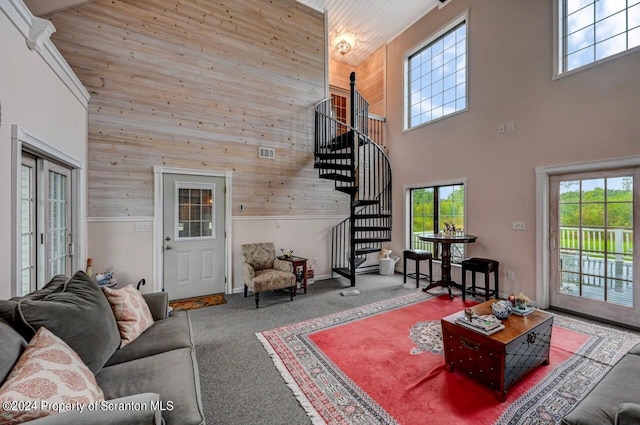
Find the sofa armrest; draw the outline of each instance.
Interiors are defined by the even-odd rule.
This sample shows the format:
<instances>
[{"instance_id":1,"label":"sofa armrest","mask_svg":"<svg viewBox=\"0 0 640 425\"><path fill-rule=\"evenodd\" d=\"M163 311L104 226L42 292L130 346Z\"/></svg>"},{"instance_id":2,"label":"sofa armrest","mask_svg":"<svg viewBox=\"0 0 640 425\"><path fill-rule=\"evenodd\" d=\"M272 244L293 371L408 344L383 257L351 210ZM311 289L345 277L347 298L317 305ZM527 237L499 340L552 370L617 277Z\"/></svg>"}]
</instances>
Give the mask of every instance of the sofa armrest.
<instances>
[{"instance_id":1,"label":"sofa armrest","mask_svg":"<svg viewBox=\"0 0 640 425\"><path fill-rule=\"evenodd\" d=\"M168 317L168 293L164 292L157 292L153 293L146 293L142 294L150 309L154 321L160 320L164 319Z\"/></svg>"},{"instance_id":2,"label":"sofa armrest","mask_svg":"<svg viewBox=\"0 0 640 425\"><path fill-rule=\"evenodd\" d=\"M91 405L93 409L91 411L86 405L82 411L73 411L63 412L28 422L31 425L84 425L88 424L97 425L161 425L163 422L160 408L159 395L154 393L143 393L106 401L97 405Z\"/></svg>"},{"instance_id":3,"label":"sofa armrest","mask_svg":"<svg viewBox=\"0 0 640 425\"><path fill-rule=\"evenodd\" d=\"M640 405L635 403L620 403L615 419L615 425L636 425L640 423Z\"/></svg>"}]
</instances>

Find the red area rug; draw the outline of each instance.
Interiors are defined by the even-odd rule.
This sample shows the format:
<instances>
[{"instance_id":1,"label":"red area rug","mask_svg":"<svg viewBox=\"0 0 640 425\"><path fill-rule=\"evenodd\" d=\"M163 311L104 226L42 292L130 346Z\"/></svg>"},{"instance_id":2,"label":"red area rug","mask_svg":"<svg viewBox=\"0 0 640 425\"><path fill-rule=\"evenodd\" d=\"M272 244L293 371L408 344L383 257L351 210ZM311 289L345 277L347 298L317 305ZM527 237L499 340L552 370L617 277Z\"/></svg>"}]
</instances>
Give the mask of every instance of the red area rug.
<instances>
[{"instance_id":1,"label":"red area rug","mask_svg":"<svg viewBox=\"0 0 640 425\"><path fill-rule=\"evenodd\" d=\"M490 389L470 379L461 373L444 371L440 318L465 308L460 298L449 300L448 296L433 297L420 291L413 294L282 327L256 334L272 358L277 368L315 424L534 424L554 424L599 381L615 362L640 340L634 333L555 315L550 354L550 365L537 368L508 391L506 402L498 403Z\"/></svg>"}]
</instances>

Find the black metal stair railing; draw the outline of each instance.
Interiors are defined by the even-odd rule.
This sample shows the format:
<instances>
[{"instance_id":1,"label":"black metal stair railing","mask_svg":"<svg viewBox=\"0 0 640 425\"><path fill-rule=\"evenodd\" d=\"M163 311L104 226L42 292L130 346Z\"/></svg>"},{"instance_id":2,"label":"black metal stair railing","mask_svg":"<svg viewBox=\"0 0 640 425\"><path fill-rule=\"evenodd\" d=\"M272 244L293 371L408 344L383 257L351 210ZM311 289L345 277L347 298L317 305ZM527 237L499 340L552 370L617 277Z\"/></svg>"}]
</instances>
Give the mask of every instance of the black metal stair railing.
<instances>
[{"instance_id":1,"label":"black metal stair railing","mask_svg":"<svg viewBox=\"0 0 640 425\"><path fill-rule=\"evenodd\" d=\"M332 229L332 271L350 279L351 286L355 286L356 269L366 260L366 255L370 253L380 251L383 242L391 240L391 190L392 186L390 161L383 148L368 137L368 103L355 88L355 74L351 74L351 125L344 124L335 118L334 107L331 98L319 102L315 109L315 168L319 168L319 177L334 180L335 189L350 195L350 216Z\"/></svg>"}]
</instances>

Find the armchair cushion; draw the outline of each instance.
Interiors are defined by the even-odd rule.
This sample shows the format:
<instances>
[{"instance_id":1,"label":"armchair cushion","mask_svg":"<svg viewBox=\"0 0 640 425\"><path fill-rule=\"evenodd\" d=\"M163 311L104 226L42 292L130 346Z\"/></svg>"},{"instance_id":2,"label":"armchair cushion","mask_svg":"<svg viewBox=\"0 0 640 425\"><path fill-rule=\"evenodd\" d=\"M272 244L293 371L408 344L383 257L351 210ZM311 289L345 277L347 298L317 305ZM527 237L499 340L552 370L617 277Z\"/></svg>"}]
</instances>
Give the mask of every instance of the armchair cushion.
<instances>
[{"instance_id":1,"label":"armchair cushion","mask_svg":"<svg viewBox=\"0 0 640 425\"><path fill-rule=\"evenodd\" d=\"M256 272L256 276L250 283L249 287L255 292L260 292L291 287L295 285L295 275L292 273L270 269L268 270L261 270Z\"/></svg>"},{"instance_id":2,"label":"armchair cushion","mask_svg":"<svg viewBox=\"0 0 640 425\"><path fill-rule=\"evenodd\" d=\"M241 246L242 254L244 262L252 266L255 271L273 268L273 264L276 258L275 253L275 248L273 243L257 243L255 244L245 244Z\"/></svg>"}]
</instances>

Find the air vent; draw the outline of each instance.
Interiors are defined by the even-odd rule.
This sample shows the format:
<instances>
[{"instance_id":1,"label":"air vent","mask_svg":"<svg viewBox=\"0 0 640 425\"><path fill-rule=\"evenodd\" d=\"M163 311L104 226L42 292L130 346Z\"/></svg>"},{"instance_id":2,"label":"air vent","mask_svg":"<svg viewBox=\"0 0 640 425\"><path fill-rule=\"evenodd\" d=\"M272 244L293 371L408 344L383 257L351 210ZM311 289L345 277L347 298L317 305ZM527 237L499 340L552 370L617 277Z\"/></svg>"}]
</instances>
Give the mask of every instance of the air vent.
<instances>
[{"instance_id":1,"label":"air vent","mask_svg":"<svg viewBox=\"0 0 640 425\"><path fill-rule=\"evenodd\" d=\"M259 158L274 159L275 159L275 151L273 148L259 147Z\"/></svg>"}]
</instances>

